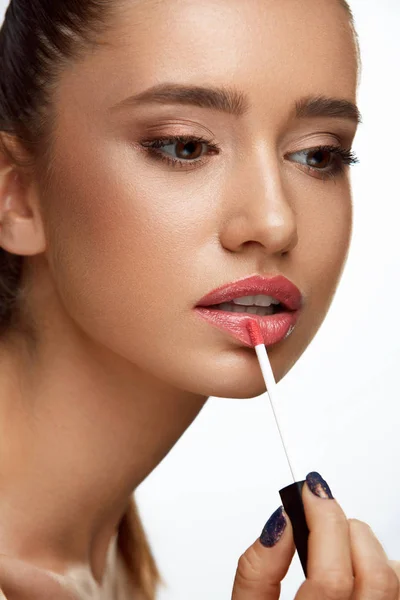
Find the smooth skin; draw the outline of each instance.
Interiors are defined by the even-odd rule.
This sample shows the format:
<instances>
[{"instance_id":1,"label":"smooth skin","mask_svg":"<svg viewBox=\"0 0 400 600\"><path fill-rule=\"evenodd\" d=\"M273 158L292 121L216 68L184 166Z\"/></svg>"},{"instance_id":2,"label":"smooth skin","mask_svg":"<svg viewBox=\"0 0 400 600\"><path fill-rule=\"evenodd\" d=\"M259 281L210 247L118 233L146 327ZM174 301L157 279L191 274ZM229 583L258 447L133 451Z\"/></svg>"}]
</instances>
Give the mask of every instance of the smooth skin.
<instances>
[{"instance_id":1,"label":"smooth skin","mask_svg":"<svg viewBox=\"0 0 400 600\"><path fill-rule=\"evenodd\" d=\"M295 106L306 98L320 96L356 102L357 76L356 49L347 13L337 0L148 0L120 0L108 33L86 55L63 70L53 93L54 126L51 162L26 173L0 156L0 246L25 257L22 328L0 339L0 553L12 559L61 574L79 562L99 584L104 574L107 551L133 491L163 459L199 413L210 395L245 398L257 396L265 390L255 352L199 318L193 309L202 296L221 285L256 273L269 276L283 273L304 293L304 305L296 328L288 339L270 349L270 358L277 381L283 377L302 354L324 320L337 286L350 243L352 213L348 167L336 177L324 178L320 165L310 168L306 150L321 145L351 147L357 126L353 118L325 116L297 117ZM234 89L247 96L247 111L240 117L219 110L173 103L122 104L126 99L162 82ZM190 162L173 144L159 152L182 161L177 168L151 157L143 141L174 135L201 136L216 142L219 152L203 152L200 162ZM250 551L261 558L267 583L269 571L277 583L290 561L290 529L275 549ZM324 503L328 523L318 525L316 556L333 543L320 534L329 524L329 504ZM348 568L349 548L342 540L341 549ZM380 558L374 565L380 573Z\"/></svg>"}]
</instances>

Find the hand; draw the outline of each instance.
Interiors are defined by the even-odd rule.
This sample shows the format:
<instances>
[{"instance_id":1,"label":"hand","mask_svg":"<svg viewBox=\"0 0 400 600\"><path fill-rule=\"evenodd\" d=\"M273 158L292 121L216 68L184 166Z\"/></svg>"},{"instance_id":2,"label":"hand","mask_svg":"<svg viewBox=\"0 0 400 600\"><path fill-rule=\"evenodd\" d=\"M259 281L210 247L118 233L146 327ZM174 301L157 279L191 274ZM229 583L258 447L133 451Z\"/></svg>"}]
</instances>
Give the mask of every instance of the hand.
<instances>
[{"instance_id":1,"label":"hand","mask_svg":"<svg viewBox=\"0 0 400 600\"><path fill-rule=\"evenodd\" d=\"M295 596L295 600L399 600L399 586L400 562L389 561L380 543L367 524L356 519L347 519L343 511L336 500L332 499L329 487L317 473L311 473L306 477L314 489L313 494L305 483L302 492L303 503L309 530L308 549L307 579L303 582ZM288 570L295 551L292 528L289 518L282 509L278 509L265 526L261 539L267 547L259 539L240 557L233 589L232 600L278 600L280 596L281 582ZM315 495L316 491L320 493L321 497Z\"/></svg>"}]
</instances>

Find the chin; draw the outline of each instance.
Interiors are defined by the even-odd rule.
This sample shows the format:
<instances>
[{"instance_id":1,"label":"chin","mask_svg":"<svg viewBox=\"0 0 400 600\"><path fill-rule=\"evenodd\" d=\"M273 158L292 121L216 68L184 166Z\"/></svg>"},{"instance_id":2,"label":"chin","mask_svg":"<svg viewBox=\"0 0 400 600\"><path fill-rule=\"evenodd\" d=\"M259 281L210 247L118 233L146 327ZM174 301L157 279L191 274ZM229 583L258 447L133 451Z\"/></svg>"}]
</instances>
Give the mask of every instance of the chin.
<instances>
[{"instance_id":1,"label":"chin","mask_svg":"<svg viewBox=\"0 0 400 600\"><path fill-rule=\"evenodd\" d=\"M229 382L224 385L222 384L214 385L212 393L210 395L223 398L242 399L251 399L265 393L266 389L265 383L260 372L254 379L244 378L240 381Z\"/></svg>"},{"instance_id":2,"label":"chin","mask_svg":"<svg viewBox=\"0 0 400 600\"><path fill-rule=\"evenodd\" d=\"M190 386L190 391L204 396L211 396L223 398L242 399L248 399L256 397L266 392L266 387L256 355L254 351L249 349L244 349L240 357L236 355L235 360L217 361L211 365L205 366L199 371L203 374L192 379ZM289 365L280 364L273 368L276 381L279 381L289 369ZM196 383L193 387L193 379Z\"/></svg>"},{"instance_id":3,"label":"chin","mask_svg":"<svg viewBox=\"0 0 400 600\"><path fill-rule=\"evenodd\" d=\"M255 350L248 347L216 347L211 352L209 346L203 347L197 345L192 348L183 352L178 351L173 358L162 362L162 372L158 362L157 377L174 388L196 396L241 399L249 399L262 395L267 391ZM305 348L301 338L293 345L289 339L270 348L268 354L277 384L288 373Z\"/></svg>"}]
</instances>

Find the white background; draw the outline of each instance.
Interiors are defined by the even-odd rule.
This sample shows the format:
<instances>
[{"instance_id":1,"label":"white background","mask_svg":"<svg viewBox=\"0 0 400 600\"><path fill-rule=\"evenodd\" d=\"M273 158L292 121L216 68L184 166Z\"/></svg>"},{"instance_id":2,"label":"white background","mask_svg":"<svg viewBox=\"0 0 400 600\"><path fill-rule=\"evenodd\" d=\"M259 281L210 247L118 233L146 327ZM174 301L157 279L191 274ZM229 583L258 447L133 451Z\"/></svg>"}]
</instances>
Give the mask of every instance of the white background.
<instances>
[{"instance_id":1,"label":"white background","mask_svg":"<svg viewBox=\"0 0 400 600\"><path fill-rule=\"evenodd\" d=\"M400 370L399 278L400 268L399 152L400 0L352 0L352 5L360 38L363 62L359 102L364 121L357 135L354 148L361 161L353 170L355 222L351 252L339 289L327 319L309 348L294 368L278 386L280 419L297 478L304 478L309 471L318 470L327 481L348 516L369 522L391 558L400 559L400 486L398 477L400 450L399 374ZM256 539L269 516L281 504L278 490L293 482L265 395L252 400L211 399L198 418L162 463L140 487L137 494L142 516L160 568L169 587L158 595L161 600L229 600L238 557ZM282 599L292 600L304 577L297 554L282 585ZM7 2L0 0L0 9L4 11Z\"/></svg>"}]
</instances>

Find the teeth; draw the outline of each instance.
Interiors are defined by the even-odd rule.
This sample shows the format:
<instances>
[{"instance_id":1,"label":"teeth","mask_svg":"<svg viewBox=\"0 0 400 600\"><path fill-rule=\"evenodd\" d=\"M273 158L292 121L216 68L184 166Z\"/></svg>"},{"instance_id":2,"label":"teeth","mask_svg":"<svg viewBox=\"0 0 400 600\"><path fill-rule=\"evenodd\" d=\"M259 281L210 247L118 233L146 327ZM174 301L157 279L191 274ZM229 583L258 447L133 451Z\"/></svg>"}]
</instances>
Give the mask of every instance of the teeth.
<instances>
[{"instance_id":1,"label":"teeth","mask_svg":"<svg viewBox=\"0 0 400 600\"><path fill-rule=\"evenodd\" d=\"M223 303L214 307L222 311L232 312L237 313L242 313L256 314L260 316L266 316L274 314L274 310L272 305L264 307L256 306L245 306L235 305L232 303Z\"/></svg>"},{"instance_id":2,"label":"teeth","mask_svg":"<svg viewBox=\"0 0 400 600\"><path fill-rule=\"evenodd\" d=\"M272 305L278 305L280 302L273 297L265 295L257 295L255 296L247 296L234 299L232 301L234 304L242 306L251 306L268 307Z\"/></svg>"}]
</instances>

